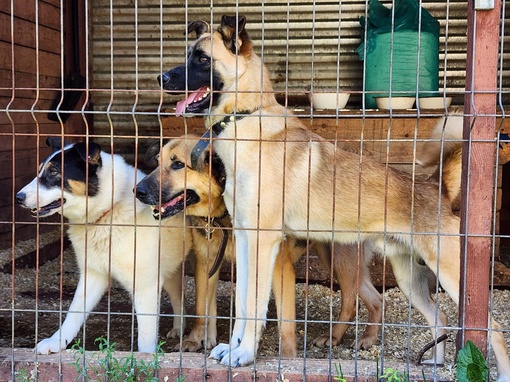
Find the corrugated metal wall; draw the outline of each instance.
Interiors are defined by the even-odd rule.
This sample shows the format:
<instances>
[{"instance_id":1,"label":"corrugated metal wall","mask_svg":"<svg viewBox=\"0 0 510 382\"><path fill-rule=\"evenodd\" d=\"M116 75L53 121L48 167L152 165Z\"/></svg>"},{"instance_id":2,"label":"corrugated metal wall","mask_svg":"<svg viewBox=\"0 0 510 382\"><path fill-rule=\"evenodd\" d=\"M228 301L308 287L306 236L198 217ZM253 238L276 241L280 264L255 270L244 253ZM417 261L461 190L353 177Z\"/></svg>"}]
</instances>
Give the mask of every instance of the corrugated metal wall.
<instances>
[{"instance_id":1,"label":"corrugated metal wall","mask_svg":"<svg viewBox=\"0 0 510 382\"><path fill-rule=\"evenodd\" d=\"M159 73L183 62L186 52L187 41L184 32L188 21L203 19L217 25L223 14L239 13L248 16L247 29L255 43L255 48L270 70L275 89L291 94L304 95L313 78L316 85L335 87L338 79L341 88L362 91L363 66L355 51L361 41L363 32L358 19L366 14L368 2L361 0L346 0L339 2L324 0L309 2L293 0L277 0L262 4L246 0L230 1L223 0L198 5L190 2L150 0L92 0L91 45L93 102L96 111L110 111L109 115L100 112L95 118L96 131L110 127L109 117L119 133L124 128L133 131L133 112L156 112L160 104L170 112L176 98L160 93L156 79ZM440 85L454 92L462 92L464 88L466 49L466 2L454 0L446 2L423 2L423 6L440 22ZM510 83L510 44L507 40L503 65L504 84ZM137 115L136 121L140 126L157 124L155 114ZM350 106L359 107L359 97L351 97ZM453 101L462 102L460 94ZM510 28L510 21L506 20L506 27ZM509 96L505 94L507 105Z\"/></svg>"}]
</instances>

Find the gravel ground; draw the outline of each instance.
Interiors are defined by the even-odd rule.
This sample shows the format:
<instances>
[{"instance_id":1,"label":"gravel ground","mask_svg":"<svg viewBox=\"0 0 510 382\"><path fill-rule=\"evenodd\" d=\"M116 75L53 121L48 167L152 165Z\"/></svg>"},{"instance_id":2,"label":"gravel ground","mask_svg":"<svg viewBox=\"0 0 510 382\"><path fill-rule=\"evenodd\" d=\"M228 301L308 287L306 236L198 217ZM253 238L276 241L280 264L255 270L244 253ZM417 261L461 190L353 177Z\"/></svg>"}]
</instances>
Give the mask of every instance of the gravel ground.
<instances>
[{"instance_id":1,"label":"gravel ground","mask_svg":"<svg viewBox=\"0 0 510 382\"><path fill-rule=\"evenodd\" d=\"M336 318L341 301L339 293L321 285L297 284L298 353L299 357L353 360L357 358L367 360L382 359L404 363L413 362L418 352L431 338L428 330L422 327L425 323L421 315L414 309L409 310L409 302L396 287L385 291L385 313L381 343L368 350L356 352L351 346L357 334L355 322L348 331L342 344L331 349L321 349L311 345L313 339L328 330L330 317ZM50 336L57 328L61 309L65 312L71 301L78 278L74 257L71 249L67 249L63 256L46 263L37 271L33 268L17 269L13 278L10 273L0 272L0 347L34 347L36 337L40 339ZM119 350L130 350L136 328L128 293L113 283L109 296L105 296L96 309L97 314L91 315L86 325L85 347L89 350L97 349L94 339L109 332ZM233 285L229 282L220 282L218 293L218 314L224 318L218 320L219 342L227 342L233 320L228 318L231 313ZM269 321L260 345L259 354L273 356L278 354L278 333L274 301L270 300ZM494 295L494 316L506 330L510 330L510 290L495 290ZM447 346L446 366L439 369L440 376L453 379L454 349L455 330L451 329ZM438 295L440 307L447 315L451 326L455 327L457 320L457 308L444 293ZM171 328L171 308L166 295L162 299L160 331L162 341L167 328ZM194 278L186 277L186 307L189 315L194 314ZM15 258L20 257L36 247L32 241L20 242L15 249ZM358 332L362 333L368 316L366 310L361 303L358 320ZM0 254L0 268L13 259L12 250L2 250ZM59 234L50 234L41 238L40 247L57 238ZM179 340L169 340L164 346L164 351L171 351ZM190 331L192 319L188 319L186 331ZM509 343L510 333L506 335Z\"/></svg>"}]
</instances>

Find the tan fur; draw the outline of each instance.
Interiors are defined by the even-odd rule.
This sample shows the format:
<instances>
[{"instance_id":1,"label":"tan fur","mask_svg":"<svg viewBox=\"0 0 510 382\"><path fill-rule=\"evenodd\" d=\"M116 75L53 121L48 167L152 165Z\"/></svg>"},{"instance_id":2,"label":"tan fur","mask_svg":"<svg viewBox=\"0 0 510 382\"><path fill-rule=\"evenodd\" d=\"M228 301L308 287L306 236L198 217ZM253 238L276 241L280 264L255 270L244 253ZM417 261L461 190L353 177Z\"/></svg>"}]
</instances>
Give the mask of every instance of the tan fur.
<instances>
[{"instance_id":1,"label":"tan fur","mask_svg":"<svg viewBox=\"0 0 510 382\"><path fill-rule=\"evenodd\" d=\"M452 201L452 208L457 211L460 207L460 193L462 170L462 149L463 127L464 119L463 112L463 108L457 107L449 110L449 115L439 119L430 136L421 149L417 156L416 162L426 168L434 166L438 166L430 178L436 181L441 179L444 193L446 197ZM502 142L500 144L498 163L501 165L507 163L510 158L510 144Z\"/></svg>"},{"instance_id":2,"label":"tan fur","mask_svg":"<svg viewBox=\"0 0 510 382\"><path fill-rule=\"evenodd\" d=\"M452 208L455 212L460 209L460 196L461 186L462 164L462 147L458 146L446 155L445 155L442 166L438 166L430 178L438 182L441 178L442 187L442 191L447 198L451 200Z\"/></svg>"},{"instance_id":3,"label":"tan fur","mask_svg":"<svg viewBox=\"0 0 510 382\"><path fill-rule=\"evenodd\" d=\"M456 108L449 109L449 115L439 119L432 131L430 136L421 149L417 156L416 162L425 168L438 166L430 178L437 182L442 181L442 191L447 198L451 201L453 210L458 210L460 207L460 194L462 167L462 146L463 124L463 108Z\"/></svg>"},{"instance_id":4,"label":"tan fur","mask_svg":"<svg viewBox=\"0 0 510 382\"><path fill-rule=\"evenodd\" d=\"M311 132L288 110L277 104L267 73L255 53L237 55L225 49L225 30L221 31L203 35L191 47L199 46L211 56L216 72L221 74L224 87L217 107L211 109L207 127L227 114L251 107L252 115L228 124L214 144L215 150L224 162L227 178L224 196L226 206L232 217L236 237L237 277L246 281L236 285L236 320L230 344L219 344L211 353L211 357L218 359L225 365L244 365L254 361L267 309L271 280L269 269L273 269L280 244L284 235L288 235L322 241L334 240L340 243L354 243L360 240L375 244L377 248L398 259L402 272L414 257L425 263L438 277L441 284L458 305L459 299L460 261L459 220L452 212L449 201L444 197L439 200L437 183L422 182L414 184L410 175L355 154L336 149L333 145ZM501 380L510 380L510 364L502 332L493 331L491 337ZM399 244L386 246L388 240ZM500 327L491 320L493 329ZM247 94L245 90L252 90L255 94Z\"/></svg>"},{"instance_id":5,"label":"tan fur","mask_svg":"<svg viewBox=\"0 0 510 382\"><path fill-rule=\"evenodd\" d=\"M80 181L76 181L71 179L68 181L71 192L76 195L86 195L87 189L87 185L84 183Z\"/></svg>"},{"instance_id":6,"label":"tan fur","mask_svg":"<svg viewBox=\"0 0 510 382\"><path fill-rule=\"evenodd\" d=\"M215 177L211 176L208 163L204 163L203 156L195 169L186 166L184 170L171 170L172 161L190 162L189 154L199 138L188 135L171 141L164 146L159 156L159 168L148 176L171 194L175 194L185 189L194 191L200 198L200 202L186 206L186 212L189 216L189 223L192 228L193 246L195 257L196 305L196 318L190 334L183 340L181 349L185 351L198 351L205 340L206 348L216 346L216 294L219 272L208 279L208 273L216 256L222 237L221 229L216 228L208 239L205 230L213 225L211 220L215 220L228 229L229 238L225 253L225 260L235 261L231 231L231 217L225 214L226 210L222 195L222 188ZM283 357L295 357L297 353L295 314L295 271L293 265L308 249L298 245L295 239L289 238L282 242L280 251L276 259L273 277L273 289L282 338L281 353ZM339 321L346 322L352 321L356 314L356 305L358 277L361 285L360 296L367 305L370 322L380 324L382 316L382 298L370 281L367 264L361 259L360 270L358 275L358 251L355 245L349 246L335 246L335 251L342 252L342 256L334 256L342 261L334 263L335 274L341 285L342 295L342 310ZM358 348L368 348L377 342L380 325L371 325L359 339L357 344ZM315 243L311 245L316 251L323 262L330 270L331 245ZM349 325L344 323L335 325L332 341L333 346L339 343ZM320 346L329 345L329 334L325 334L315 341Z\"/></svg>"}]
</instances>

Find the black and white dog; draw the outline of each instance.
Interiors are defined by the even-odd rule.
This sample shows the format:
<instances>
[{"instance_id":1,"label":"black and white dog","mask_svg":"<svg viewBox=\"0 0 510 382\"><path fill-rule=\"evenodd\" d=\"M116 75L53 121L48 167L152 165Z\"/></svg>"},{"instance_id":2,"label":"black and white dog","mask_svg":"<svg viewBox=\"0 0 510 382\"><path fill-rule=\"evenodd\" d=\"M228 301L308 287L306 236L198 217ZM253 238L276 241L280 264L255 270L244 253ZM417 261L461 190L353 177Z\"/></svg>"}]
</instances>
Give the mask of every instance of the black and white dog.
<instances>
[{"instance_id":1,"label":"black and white dog","mask_svg":"<svg viewBox=\"0 0 510 382\"><path fill-rule=\"evenodd\" d=\"M76 254L80 275L80 279L66 318L61 327L49 338L37 343L36 350L40 355L64 350L77 334L89 313L99 301L106 290L111 276L118 281L132 296L138 324L138 350L142 352L155 352L158 336L158 317L160 293L163 287L169 295L175 316L170 336L178 335L183 324L181 294L181 265L190 246L190 236L187 232L182 214L166 220L162 228L160 222L154 219L150 207L138 201L133 193L133 187L146 175L127 164L121 156L104 153L98 144L92 142L61 145L62 138L50 138L46 141L54 151L40 166L38 175L16 194L16 200L22 207L30 209L33 216L46 217L58 212L68 219L69 227L67 232Z\"/></svg>"}]
</instances>

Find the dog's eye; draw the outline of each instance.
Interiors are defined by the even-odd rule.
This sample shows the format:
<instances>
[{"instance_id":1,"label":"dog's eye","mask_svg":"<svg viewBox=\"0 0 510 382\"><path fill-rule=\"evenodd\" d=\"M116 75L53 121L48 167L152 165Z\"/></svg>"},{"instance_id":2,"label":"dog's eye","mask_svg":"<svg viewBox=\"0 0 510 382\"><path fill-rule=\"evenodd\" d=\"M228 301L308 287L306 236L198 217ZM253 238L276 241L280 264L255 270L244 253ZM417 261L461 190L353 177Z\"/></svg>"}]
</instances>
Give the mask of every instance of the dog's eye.
<instances>
[{"instance_id":1,"label":"dog's eye","mask_svg":"<svg viewBox=\"0 0 510 382\"><path fill-rule=\"evenodd\" d=\"M210 57L203 55L199 57L199 62L201 63L205 63L209 62L209 58Z\"/></svg>"},{"instance_id":2,"label":"dog's eye","mask_svg":"<svg viewBox=\"0 0 510 382\"><path fill-rule=\"evenodd\" d=\"M47 168L47 174L49 174L51 176L58 176L60 173L59 169L53 166L51 166Z\"/></svg>"},{"instance_id":3,"label":"dog's eye","mask_svg":"<svg viewBox=\"0 0 510 382\"><path fill-rule=\"evenodd\" d=\"M184 163L180 161L174 161L176 162L172 162L171 167L173 170L177 170L181 169L185 167Z\"/></svg>"}]
</instances>

